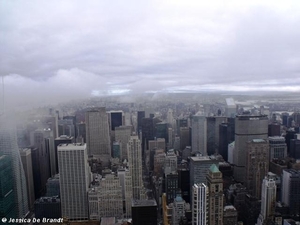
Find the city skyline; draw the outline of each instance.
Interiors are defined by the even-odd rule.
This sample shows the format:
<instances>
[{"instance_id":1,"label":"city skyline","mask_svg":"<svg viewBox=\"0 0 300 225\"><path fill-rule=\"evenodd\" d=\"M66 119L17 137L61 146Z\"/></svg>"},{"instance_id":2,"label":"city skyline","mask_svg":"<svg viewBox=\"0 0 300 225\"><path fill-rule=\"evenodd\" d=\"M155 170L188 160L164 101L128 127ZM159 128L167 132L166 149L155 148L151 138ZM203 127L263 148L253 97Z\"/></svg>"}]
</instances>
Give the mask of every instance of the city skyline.
<instances>
[{"instance_id":1,"label":"city skyline","mask_svg":"<svg viewBox=\"0 0 300 225\"><path fill-rule=\"evenodd\" d=\"M300 92L299 67L299 32L296 28L300 20L299 10L300 5L299 1L253 1L249 2L229 1L168 1L160 2L155 0L143 3L134 0L124 3L120 2L110 3L90 0L85 2L79 1L55 1L47 2L33 1L29 4L24 2L1 1L0 14L1 21L0 26L1 31L0 40L2 48L0 56L3 59L0 64L0 75L5 77L5 94L17 105L25 101L33 103L40 102L46 95L49 101L66 101L71 99L95 96L122 94L138 94L148 92L161 92L165 93L211 91L275 91Z\"/></svg>"}]
</instances>

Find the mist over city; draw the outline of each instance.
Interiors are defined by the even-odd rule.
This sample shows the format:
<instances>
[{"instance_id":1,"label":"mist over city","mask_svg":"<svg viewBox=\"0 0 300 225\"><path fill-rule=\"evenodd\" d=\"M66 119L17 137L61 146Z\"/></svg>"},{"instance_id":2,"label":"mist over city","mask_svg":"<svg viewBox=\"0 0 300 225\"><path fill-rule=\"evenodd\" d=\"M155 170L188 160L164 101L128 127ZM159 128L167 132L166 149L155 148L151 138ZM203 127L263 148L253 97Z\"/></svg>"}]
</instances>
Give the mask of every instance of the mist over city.
<instances>
[{"instance_id":1,"label":"mist over city","mask_svg":"<svg viewBox=\"0 0 300 225\"><path fill-rule=\"evenodd\" d=\"M0 0L0 224L104 225L300 225L300 95L300 1L230 1L154 0L147 1L59 0L48 1L34 0L30 1Z\"/></svg>"}]
</instances>

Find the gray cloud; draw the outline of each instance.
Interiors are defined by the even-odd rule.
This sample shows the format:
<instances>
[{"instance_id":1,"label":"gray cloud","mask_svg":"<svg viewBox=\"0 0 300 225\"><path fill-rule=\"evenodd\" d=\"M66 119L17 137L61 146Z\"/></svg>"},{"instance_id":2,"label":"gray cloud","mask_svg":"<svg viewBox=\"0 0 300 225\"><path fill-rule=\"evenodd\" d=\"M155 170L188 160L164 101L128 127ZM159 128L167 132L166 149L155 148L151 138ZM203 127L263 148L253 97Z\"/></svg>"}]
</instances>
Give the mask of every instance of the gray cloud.
<instances>
[{"instance_id":1,"label":"gray cloud","mask_svg":"<svg viewBox=\"0 0 300 225\"><path fill-rule=\"evenodd\" d=\"M299 76L300 66L300 32L297 28L300 21L300 3L296 1L252 1L248 3L237 1L147 1L147 3L134 0L124 1L40 1L0 1L0 74L5 77L7 94L15 103L32 101L37 102L45 101L45 95L49 101L62 100L101 94L156 91L207 90L263 90L300 91L300 81L289 82Z\"/></svg>"}]
</instances>

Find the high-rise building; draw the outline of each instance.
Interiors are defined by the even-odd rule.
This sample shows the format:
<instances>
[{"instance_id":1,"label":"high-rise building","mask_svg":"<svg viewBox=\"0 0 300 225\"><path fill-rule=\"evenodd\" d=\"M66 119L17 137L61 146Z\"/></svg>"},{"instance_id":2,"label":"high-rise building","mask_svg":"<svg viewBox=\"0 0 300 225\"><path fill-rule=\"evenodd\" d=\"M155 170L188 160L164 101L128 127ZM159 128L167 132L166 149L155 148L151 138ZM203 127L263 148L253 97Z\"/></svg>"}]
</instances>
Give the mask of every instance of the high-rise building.
<instances>
[{"instance_id":1,"label":"high-rise building","mask_svg":"<svg viewBox=\"0 0 300 225\"><path fill-rule=\"evenodd\" d=\"M233 157L233 164L235 165L234 170L234 179L240 182L245 182L246 174L246 168L245 170L246 162L247 142L256 139L268 139L268 117L265 115L256 116L250 115L237 115L235 123L235 145Z\"/></svg>"},{"instance_id":2,"label":"high-rise building","mask_svg":"<svg viewBox=\"0 0 300 225\"><path fill-rule=\"evenodd\" d=\"M257 223L257 225L270 224L268 223L272 222L275 214L276 198L276 183L274 179L270 177L266 176L263 180L262 184L261 201L261 210Z\"/></svg>"},{"instance_id":3,"label":"high-rise building","mask_svg":"<svg viewBox=\"0 0 300 225\"><path fill-rule=\"evenodd\" d=\"M165 157L164 168L164 174L166 175L172 173L176 173L177 171L177 157L173 149L170 150L169 149Z\"/></svg>"},{"instance_id":4,"label":"high-rise building","mask_svg":"<svg viewBox=\"0 0 300 225\"><path fill-rule=\"evenodd\" d=\"M206 118L207 124L207 153L208 155L212 155L218 151L219 145L219 125L227 122L227 117L213 116L212 117L208 117Z\"/></svg>"},{"instance_id":5,"label":"high-rise building","mask_svg":"<svg viewBox=\"0 0 300 225\"><path fill-rule=\"evenodd\" d=\"M132 225L152 225L157 224L157 204L155 200L133 200L132 203Z\"/></svg>"},{"instance_id":6,"label":"high-rise building","mask_svg":"<svg viewBox=\"0 0 300 225\"><path fill-rule=\"evenodd\" d=\"M226 98L226 106L225 111L226 117L235 117L236 113L236 106L235 102L233 98Z\"/></svg>"},{"instance_id":7,"label":"high-rise building","mask_svg":"<svg viewBox=\"0 0 300 225\"><path fill-rule=\"evenodd\" d=\"M143 156L146 149L149 149L148 142L150 140L154 140L154 133L155 135L154 126L154 122L153 118L142 118L141 123L142 138L142 142Z\"/></svg>"},{"instance_id":8,"label":"high-rise building","mask_svg":"<svg viewBox=\"0 0 300 225\"><path fill-rule=\"evenodd\" d=\"M17 143L17 137L15 129L13 124L9 122L8 118L1 114L0 119L0 154L9 156L11 160L11 168L13 179L14 204L16 210L16 214L17 218L23 218L27 215L29 211L28 202L27 187L25 174L21 160L19 149Z\"/></svg>"},{"instance_id":9,"label":"high-rise building","mask_svg":"<svg viewBox=\"0 0 300 225\"><path fill-rule=\"evenodd\" d=\"M156 123L155 128L155 137L157 138L161 138L165 139L165 142L168 143L169 143L168 128L168 124L163 122L158 122L160 123Z\"/></svg>"},{"instance_id":10,"label":"high-rise building","mask_svg":"<svg viewBox=\"0 0 300 225\"><path fill-rule=\"evenodd\" d=\"M59 196L60 194L59 176L59 174L56 175L48 179L46 186L47 191L46 193L46 197Z\"/></svg>"},{"instance_id":11,"label":"high-rise building","mask_svg":"<svg viewBox=\"0 0 300 225\"><path fill-rule=\"evenodd\" d=\"M299 192L300 182L300 171L299 171L292 169L284 169L282 175L282 189L281 194L282 198L282 202L289 207L289 211L290 215L299 215L300 207L300 196Z\"/></svg>"},{"instance_id":12,"label":"high-rise building","mask_svg":"<svg viewBox=\"0 0 300 225\"><path fill-rule=\"evenodd\" d=\"M176 173L171 173L166 175L165 176L165 185L167 200L167 204L169 204L173 202L176 197L178 193L178 174Z\"/></svg>"},{"instance_id":13,"label":"high-rise building","mask_svg":"<svg viewBox=\"0 0 300 225\"><path fill-rule=\"evenodd\" d=\"M116 127L118 127L124 125L123 116L123 111L111 111L107 113L109 114L109 116L109 118L108 116L110 126L110 130L114 131Z\"/></svg>"},{"instance_id":14,"label":"high-rise building","mask_svg":"<svg viewBox=\"0 0 300 225\"><path fill-rule=\"evenodd\" d=\"M142 178L142 159L141 142L138 137L139 136L131 136L131 137L127 145L128 153L128 158L129 168L130 174L132 178L132 195L134 199L141 199L141 193L143 185Z\"/></svg>"},{"instance_id":15,"label":"high-rise building","mask_svg":"<svg viewBox=\"0 0 300 225\"><path fill-rule=\"evenodd\" d=\"M189 169L187 165L183 165L178 168L178 187L181 191L181 195L184 200L188 203L190 203L190 180Z\"/></svg>"},{"instance_id":16,"label":"high-rise building","mask_svg":"<svg viewBox=\"0 0 300 225\"><path fill-rule=\"evenodd\" d=\"M165 139L163 138L158 138L154 140L150 140L148 141L149 149L150 151L154 149L161 149L165 150L166 144Z\"/></svg>"},{"instance_id":17,"label":"high-rise building","mask_svg":"<svg viewBox=\"0 0 300 225\"><path fill-rule=\"evenodd\" d=\"M13 178L12 167L12 163L10 157L10 156L1 154L0 157L0 217L3 218L3 217L8 218L16 218L17 216L16 206L15 201L15 193L13 187L14 183Z\"/></svg>"},{"instance_id":18,"label":"high-rise building","mask_svg":"<svg viewBox=\"0 0 300 225\"><path fill-rule=\"evenodd\" d=\"M113 174L109 174L100 180L99 185L95 187L93 186L89 189L88 193L89 211L89 219L99 220L103 217L111 217L122 218L123 214L122 190L119 178Z\"/></svg>"},{"instance_id":19,"label":"high-rise building","mask_svg":"<svg viewBox=\"0 0 300 225\"><path fill-rule=\"evenodd\" d=\"M111 146L109 133L109 129L108 118L105 107L100 107L102 108L93 109L86 112L86 120L85 118L86 126L86 135L87 143L88 155L92 155L96 158L100 158L103 163L103 165L108 165L111 154Z\"/></svg>"},{"instance_id":20,"label":"high-rise building","mask_svg":"<svg viewBox=\"0 0 300 225\"><path fill-rule=\"evenodd\" d=\"M228 161L228 144L232 143L234 141L235 137L235 130L234 123L235 119L233 118L227 118L228 122L227 123L223 123L219 125L219 140L218 153L222 156L225 161Z\"/></svg>"},{"instance_id":21,"label":"high-rise building","mask_svg":"<svg viewBox=\"0 0 300 225\"><path fill-rule=\"evenodd\" d=\"M250 194L260 200L261 194L262 181L267 174L269 169L269 144L267 140L263 139L254 139L252 140L247 142L246 159L246 186L248 189Z\"/></svg>"},{"instance_id":22,"label":"high-rise building","mask_svg":"<svg viewBox=\"0 0 300 225\"><path fill-rule=\"evenodd\" d=\"M61 204L60 199L58 196L54 196L52 197L42 197L36 200L34 204L35 219L36 218L37 218L41 220L44 218L51 219L57 219L61 218Z\"/></svg>"},{"instance_id":23,"label":"high-rise building","mask_svg":"<svg viewBox=\"0 0 300 225\"><path fill-rule=\"evenodd\" d=\"M208 223L208 216L209 218L208 209L208 188L205 184L201 183L197 184L194 184L192 187L192 224L195 225L207 225Z\"/></svg>"},{"instance_id":24,"label":"high-rise building","mask_svg":"<svg viewBox=\"0 0 300 225\"><path fill-rule=\"evenodd\" d=\"M194 185L196 183L202 183L206 184L206 176L212 164L216 164L218 167L218 161L207 156L198 156L196 157L191 157L190 160L190 181L191 185Z\"/></svg>"},{"instance_id":25,"label":"high-rise building","mask_svg":"<svg viewBox=\"0 0 300 225\"><path fill-rule=\"evenodd\" d=\"M191 146L190 137L190 128L188 127L180 127L179 133L180 137L180 150L183 151L186 147L187 146Z\"/></svg>"},{"instance_id":26,"label":"high-rise building","mask_svg":"<svg viewBox=\"0 0 300 225\"><path fill-rule=\"evenodd\" d=\"M137 133L139 134L142 129L142 119L145 118L145 111L138 111L137 114Z\"/></svg>"},{"instance_id":27,"label":"high-rise building","mask_svg":"<svg viewBox=\"0 0 300 225\"><path fill-rule=\"evenodd\" d=\"M217 166L214 164L211 166L207 175L207 180L208 196L208 220L210 225L222 225L223 223L223 204L224 200L223 187L223 183L222 174L219 170Z\"/></svg>"},{"instance_id":28,"label":"high-rise building","mask_svg":"<svg viewBox=\"0 0 300 225\"><path fill-rule=\"evenodd\" d=\"M87 195L88 187L90 183L90 169L88 163L88 157L87 153L86 144L76 143L74 144L62 144L58 146L58 163L60 174L59 183L60 181L60 192L62 213L62 217L66 217L72 220L84 220L88 219L88 206Z\"/></svg>"},{"instance_id":29,"label":"high-rise building","mask_svg":"<svg viewBox=\"0 0 300 225\"><path fill-rule=\"evenodd\" d=\"M276 136L280 136L281 132L280 134L280 124L274 123L270 124L268 126L268 136L271 137Z\"/></svg>"},{"instance_id":30,"label":"high-rise building","mask_svg":"<svg viewBox=\"0 0 300 225\"><path fill-rule=\"evenodd\" d=\"M289 156L295 159L300 159L300 140L298 139L291 139L290 142L290 147Z\"/></svg>"},{"instance_id":31,"label":"high-rise building","mask_svg":"<svg viewBox=\"0 0 300 225\"><path fill-rule=\"evenodd\" d=\"M120 142L121 144L121 150L122 160L127 159L128 159L127 150L127 145L131 136L132 130L132 126L122 126L118 127L115 127L115 140Z\"/></svg>"},{"instance_id":32,"label":"high-rise building","mask_svg":"<svg viewBox=\"0 0 300 225\"><path fill-rule=\"evenodd\" d=\"M237 225L238 219L238 213L234 206L232 205L228 205L224 207L223 220L223 225Z\"/></svg>"},{"instance_id":33,"label":"high-rise building","mask_svg":"<svg viewBox=\"0 0 300 225\"><path fill-rule=\"evenodd\" d=\"M275 158L278 159L284 159L287 155L287 146L285 142L285 138L283 137L275 136L273 137L269 137L269 145L270 155L269 157L270 161Z\"/></svg>"},{"instance_id":34,"label":"high-rise building","mask_svg":"<svg viewBox=\"0 0 300 225\"><path fill-rule=\"evenodd\" d=\"M73 143L74 141L74 137L70 136L62 135L63 136L58 136L60 137L55 138L54 143L55 161L55 174L59 173L58 166L58 155L57 150L58 152L58 146L61 144ZM53 177L53 174L52 175Z\"/></svg>"},{"instance_id":35,"label":"high-rise building","mask_svg":"<svg viewBox=\"0 0 300 225\"><path fill-rule=\"evenodd\" d=\"M33 208L35 199L34 185L33 178L32 162L31 149L27 148L23 149L20 149L20 154L23 167L25 174L27 187L28 197L29 209Z\"/></svg>"},{"instance_id":36,"label":"high-rise building","mask_svg":"<svg viewBox=\"0 0 300 225\"><path fill-rule=\"evenodd\" d=\"M197 113L192 119L192 151L197 152L195 151L199 151L203 154L201 155L207 155L207 123L206 118L203 114Z\"/></svg>"},{"instance_id":37,"label":"high-rise building","mask_svg":"<svg viewBox=\"0 0 300 225\"><path fill-rule=\"evenodd\" d=\"M179 225L180 219L185 216L185 211L186 203L183 199L180 194L177 194L177 195L173 202L173 206L172 211L173 211L172 216L172 225Z\"/></svg>"},{"instance_id":38,"label":"high-rise building","mask_svg":"<svg viewBox=\"0 0 300 225\"><path fill-rule=\"evenodd\" d=\"M114 141L113 144L112 154L113 158L119 158L121 161L122 157L122 144L118 141Z\"/></svg>"}]
</instances>

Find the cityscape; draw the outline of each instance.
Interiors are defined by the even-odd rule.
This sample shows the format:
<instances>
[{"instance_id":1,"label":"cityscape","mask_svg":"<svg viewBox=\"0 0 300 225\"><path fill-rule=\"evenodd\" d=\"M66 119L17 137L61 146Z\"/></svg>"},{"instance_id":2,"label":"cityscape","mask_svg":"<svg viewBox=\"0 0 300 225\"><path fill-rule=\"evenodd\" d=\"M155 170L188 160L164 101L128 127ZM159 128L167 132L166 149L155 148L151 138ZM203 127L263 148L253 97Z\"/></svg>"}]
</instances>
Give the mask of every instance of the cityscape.
<instances>
[{"instance_id":1,"label":"cityscape","mask_svg":"<svg viewBox=\"0 0 300 225\"><path fill-rule=\"evenodd\" d=\"M242 1L236 0L167 0L129 1L79 0L28 1L0 0L0 220L0 224L103 225L300 225L300 33L298 27L300 23L300 2L296 0L279 1L263 0Z\"/></svg>"}]
</instances>

